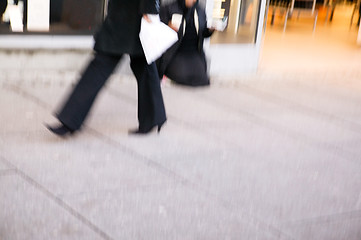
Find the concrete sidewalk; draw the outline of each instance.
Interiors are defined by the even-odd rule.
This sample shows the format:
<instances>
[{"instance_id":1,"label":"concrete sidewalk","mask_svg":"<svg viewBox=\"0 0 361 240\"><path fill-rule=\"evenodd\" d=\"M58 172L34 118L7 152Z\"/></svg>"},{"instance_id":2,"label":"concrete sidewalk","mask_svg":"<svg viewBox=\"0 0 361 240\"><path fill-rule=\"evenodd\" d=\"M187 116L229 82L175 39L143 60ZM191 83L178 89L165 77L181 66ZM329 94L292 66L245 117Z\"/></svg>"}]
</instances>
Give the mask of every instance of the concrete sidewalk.
<instances>
[{"instance_id":1,"label":"concrete sidewalk","mask_svg":"<svg viewBox=\"0 0 361 240\"><path fill-rule=\"evenodd\" d=\"M49 84L45 82L0 82L0 240L35 239L195 239L278 239L361 240L361 86L358 72L353 72L346 81L337 77L317 78L294 77L290 79L265 77L236 83L214 84L210 88L192 89L171 85L163 85L163 91L169 120L158 136L155 132L143 137L128 136L127 130L136 126L136 86L133 77L115 76L100 95L83 130L72 138L65 139L57 138L45 129L43 122L55 122L52 113L71 86L68 81Z\"/></svg>"},{"instance_id":2,"label":"concrete sidewalk","mask_svg":"<svg viewBox=\"0 0 361 240\"><path fill-rule=\"evenodd\" d=\"M0 240L89 240L93 239L136 240L265 240L286 239L309 240L361 240L361 73L360 48L355 44L357 32L337 20L343 15L336 13L332 25L319 24L314 35L308 22L290 20L285 34L278 22L271 28L267 28L258 75L226 80L215 78L210 88L191 89L167 84L163 85L168 121L159 135L154 133L142 137L128 136L128 129L136 127L136 87L134 78L124 75L114 77L100 95L82 131L71 138L59 139L46 130L43 124L55 122L52 113L70 89L78 71L55 73L38 65L32 74L9 70L7 75L1 72L0 81ZM75 57L64 54L59 56L77 64L74 69L84 62ZM16 55L7 60L17 62Z\"/></svg>"}]
</instances>

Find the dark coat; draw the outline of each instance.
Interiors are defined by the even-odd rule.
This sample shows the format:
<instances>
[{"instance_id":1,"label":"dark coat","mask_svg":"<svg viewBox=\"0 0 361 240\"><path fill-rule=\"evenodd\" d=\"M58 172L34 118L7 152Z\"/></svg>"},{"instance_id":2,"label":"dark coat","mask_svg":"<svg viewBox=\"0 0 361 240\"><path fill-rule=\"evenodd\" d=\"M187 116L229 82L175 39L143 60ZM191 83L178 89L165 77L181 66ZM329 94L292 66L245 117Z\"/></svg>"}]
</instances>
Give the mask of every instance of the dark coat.
<instances>
[{"instance_id":1,"label":"dark coat","mask_svg":"<svg viewBox=\"0 0 361 240\"><path fill-rule=\"evenodd\" d=\"M5 11L7 7L8 2L6 1L8 0L0 0L0 17L2 17L2 16ZM0 22L2 21L0 18Z\"/></svg>"},{"instance_id":2,"label":"dark coat","mask_svg":"<svg viewBox=\"0 0 361 240\"><path fill-rule=\"evenodd\" d=\"M179 28L178 33L178 41L170 48L169 48L157 62L158 71L160 77L162 77L168 65L176 53L182 42L184 32L185 28L185 18L190 17L194 17L194 10L198 18L198 44L197 48L199 52L204 58L204 63L206 66L205 56L203 48L204 38L210 37L214 31L207 28L207 21L206 14L204 8L200 7L197 1L193 7L195 9L186 9L185 7L184 0L179 0L166 6L162 6L160 10L160 17L162 22L168 25L172 18L172 14L181 14L183 17L182 22Z\"/></svg>"},{"instance_id":3,"label":"dark coat","mask_svg":"<svg viewBox=\"0 0 361 240\"><path fill-rule=\"evenodd\" d=\"M125 53L133 55L138 55L143 53L142 47L139 38L141 19L143 14L158 14L160 5L159 0L109 0L107 16L100 29L95 35L95 42L94 51L112 55L120 55Z\"/></svg>"}]
</instances>

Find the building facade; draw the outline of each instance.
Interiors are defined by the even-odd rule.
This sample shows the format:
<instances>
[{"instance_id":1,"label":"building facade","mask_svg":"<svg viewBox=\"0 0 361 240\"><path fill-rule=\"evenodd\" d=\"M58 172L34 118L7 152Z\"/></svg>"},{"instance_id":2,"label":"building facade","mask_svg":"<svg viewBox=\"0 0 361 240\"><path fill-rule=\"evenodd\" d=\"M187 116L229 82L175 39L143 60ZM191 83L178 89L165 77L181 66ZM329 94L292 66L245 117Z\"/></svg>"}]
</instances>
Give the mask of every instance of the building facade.
<instances>
[{"instance_id":1,"label":"building facade","mask_svg":"<svg viewBox=\"0 0 361 240\"><path fill-rule=\"evenodd\" d=\"M2 63L0 67L2 71L11 71L18 68L23 69L52 69L75 70L81 67L87 57L91 54L93 43L92 36L106 15L107 0L79 0L75 1L69 0L1 0L5 6L5 10L1 12L0 39L0 59ZM223 25L224 30L215 33L205 45L211 76L238 76L239 74L256 72L261 48L266 0L204 0L200 2L206 9L210 25ZM161 4L166 4L173 0L163 0Z\"/></svg>"}]
</instances>

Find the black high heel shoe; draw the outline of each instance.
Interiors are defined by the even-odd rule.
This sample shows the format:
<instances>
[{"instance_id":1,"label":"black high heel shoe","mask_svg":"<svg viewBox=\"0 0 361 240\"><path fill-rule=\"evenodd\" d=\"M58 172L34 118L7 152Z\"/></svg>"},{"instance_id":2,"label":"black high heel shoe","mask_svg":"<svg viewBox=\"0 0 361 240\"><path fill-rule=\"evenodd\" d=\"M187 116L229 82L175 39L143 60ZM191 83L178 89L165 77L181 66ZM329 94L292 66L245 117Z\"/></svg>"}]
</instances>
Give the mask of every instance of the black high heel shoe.
<instances>
[{"instance_id":1,"label":"black high heel shoe","mask_svg":"<svg viewBox=\"0 0 361 240\"><path fill-rule=\"evenodd\" d=\"M136 135L137 134L146 134L150 132L155 128L153 127L157 127L157 133L159 134L160 131L164 123L164 122L158 125L155 125L150 128L146 129L142 129L140 128L134 130L130 130L129 133L130 134Z\"/></svg>"},{"instance_id":2,"label":"black high heel shoe","mask_svg":"<svg viewBox=\"0 0 361 240\"><path fill-rule=\"evenodd\" d=\"M61 137L65 137L66 135L70 135L74 133L75 131L66 126L67 125L62 124L58 126L51 126L47 124L45 125L47 129L56 135Z\"/></svg>"}]
</instances>

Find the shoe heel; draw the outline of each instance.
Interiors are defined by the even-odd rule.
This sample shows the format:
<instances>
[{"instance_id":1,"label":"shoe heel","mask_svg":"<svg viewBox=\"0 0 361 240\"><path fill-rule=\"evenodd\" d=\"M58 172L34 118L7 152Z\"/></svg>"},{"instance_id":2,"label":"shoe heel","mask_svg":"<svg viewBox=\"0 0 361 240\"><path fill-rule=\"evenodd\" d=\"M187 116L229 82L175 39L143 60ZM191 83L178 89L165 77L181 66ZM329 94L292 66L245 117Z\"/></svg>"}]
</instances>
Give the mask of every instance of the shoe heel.
<instances>
[{"instance_id":1,"label":"shoe heel","mask_svg":"<svg viewBox=\"0 0 361 240\"><path fill-rule=\"evenodd\" d=\"M75 131L62 124L57 126L53 126L46 124L45 123L45 127L54 134L61 137L65 137L67 135L72 135Z\"/></svg>"},{"instance_id":2,"label":"shoe heel","mask_svg":"<svg viewBox=\"0 0 361 240\"><path fill-rule=\"evenodd\" d=\"M162 122L161 124L157 125L157 133L159 134L160 131L162 127L166 121Z\"/></svg>"}]
</instances>

